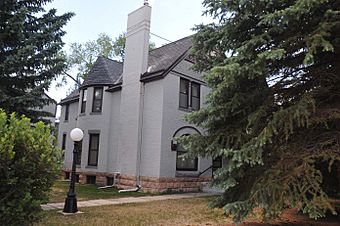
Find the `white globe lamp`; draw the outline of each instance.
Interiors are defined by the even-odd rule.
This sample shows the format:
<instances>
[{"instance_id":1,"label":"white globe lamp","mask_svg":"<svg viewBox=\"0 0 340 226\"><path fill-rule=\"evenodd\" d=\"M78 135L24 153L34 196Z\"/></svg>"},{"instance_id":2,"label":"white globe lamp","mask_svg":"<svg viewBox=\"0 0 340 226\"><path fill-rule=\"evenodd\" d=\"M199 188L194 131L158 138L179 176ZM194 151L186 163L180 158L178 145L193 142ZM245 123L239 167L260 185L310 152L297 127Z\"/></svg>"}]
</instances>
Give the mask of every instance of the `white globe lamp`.
<instances>
[{"instance_id":1,"label":"white globe lamp","mask_svg":"<svg viewBox=\"0 0 340 226\"><path fill-rule=\"evenodd\" d=\"M76 141L81 141L83 138L83 132L82 130L78 128L74 128L70 133L70 136L73 141L78 142Z\"/></svg>"}]
</instances>

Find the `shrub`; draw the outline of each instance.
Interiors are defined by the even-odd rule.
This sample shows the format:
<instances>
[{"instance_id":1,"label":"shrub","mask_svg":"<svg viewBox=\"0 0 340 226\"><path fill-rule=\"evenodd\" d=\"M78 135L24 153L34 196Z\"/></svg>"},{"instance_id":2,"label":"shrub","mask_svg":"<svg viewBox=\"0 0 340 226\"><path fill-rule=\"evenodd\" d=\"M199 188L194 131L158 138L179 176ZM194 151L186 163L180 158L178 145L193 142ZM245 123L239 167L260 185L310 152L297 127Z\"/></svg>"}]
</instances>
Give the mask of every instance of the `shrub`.
<instances>
[{"instance_id":1,"label":"shrub","mask_svg":"<svg viewBox=\"0 0 340 226\"><path fill-rule=\"evenodd\" d=\"M61 150L55 146L55 139L51 134L50 127L45 125L41 122L32 124L29 118L22 116L19 120L13 112L8 118L0 108L0 221L2 225L28 225L39 219L41 211L41 203L48 201L48 193L59 173Z\"/></svg>"}]
</instances>

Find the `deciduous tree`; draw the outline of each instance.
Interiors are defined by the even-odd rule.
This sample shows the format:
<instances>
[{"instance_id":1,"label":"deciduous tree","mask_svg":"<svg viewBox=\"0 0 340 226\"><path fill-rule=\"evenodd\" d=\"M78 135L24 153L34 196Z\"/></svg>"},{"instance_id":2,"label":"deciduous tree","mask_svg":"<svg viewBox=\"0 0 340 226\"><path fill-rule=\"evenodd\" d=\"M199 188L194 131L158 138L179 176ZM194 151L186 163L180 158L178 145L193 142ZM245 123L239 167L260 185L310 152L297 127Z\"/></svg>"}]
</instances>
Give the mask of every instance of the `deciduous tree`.
<instances>
[{"instance_id":1,"label":"deciduous tree","mask_svg":"<svg viewBox=\"0 0 340 226\"><path fill-rule=\"evenodd\" d=\"M110 59L114 59L120 61L124 61L125 49L125 42L126 40L125 33L121 34L114 40L106 34L102 33L96 40L86 42L82 44L80 43L72 43L70 47L70 53L67 57L69 67L76 67L77 71L78 71L76 80L81 82L86 78L92 67L94 63L99 56L102 56ZM151 42L150 45L150 49L155 48L155 44Z\"/></svg>"},{"instance_id":2,"label":"deciduous tree","mask_svg":"<svg viewBox=\"0 0 340 226\"><path fill-rule=\"evenodd\" d=\"M27 118L23 116L19 120L14 113L7 117L3 110L0 109L0 219L1 225L30 225L39 218L39 213L41 210L41 204L47 202L50 188L59 175L60 169L61 150L55 146L55 138L51 134L50 126L46 126L41 122L34 124Z\"/></svg>"}]
</instances>

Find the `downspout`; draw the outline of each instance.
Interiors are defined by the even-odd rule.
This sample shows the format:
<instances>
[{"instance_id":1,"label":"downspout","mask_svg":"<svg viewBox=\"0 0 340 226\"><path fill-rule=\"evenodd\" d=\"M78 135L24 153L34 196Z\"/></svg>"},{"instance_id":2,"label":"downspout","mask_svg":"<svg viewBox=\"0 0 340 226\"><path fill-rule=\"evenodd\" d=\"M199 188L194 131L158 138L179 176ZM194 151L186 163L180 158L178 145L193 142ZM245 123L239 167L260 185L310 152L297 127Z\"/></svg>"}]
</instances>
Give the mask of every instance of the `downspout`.
<instances>
[{"instance_id":1,"label":"downspout","mask_svg":"<svg viewBox=\"0 0 340 226\"><path fill-rule=\"evenodd\" d=\"M138 147L137 166L137 174L136 183L137 187L141 187L141 162L142 154L143 136L143 129L144 111L145 84L143 81L141 85L140 102L140 116L138 130L139 128L139 138Z\"/></svg>"}]
</instances>

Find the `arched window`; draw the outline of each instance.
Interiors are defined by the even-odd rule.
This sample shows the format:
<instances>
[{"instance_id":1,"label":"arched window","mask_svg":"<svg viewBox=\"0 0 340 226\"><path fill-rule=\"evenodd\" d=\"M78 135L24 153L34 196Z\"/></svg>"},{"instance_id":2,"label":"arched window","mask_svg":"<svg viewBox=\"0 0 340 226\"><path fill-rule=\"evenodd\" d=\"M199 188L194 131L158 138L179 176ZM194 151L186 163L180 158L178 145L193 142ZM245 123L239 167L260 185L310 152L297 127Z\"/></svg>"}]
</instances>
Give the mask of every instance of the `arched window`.
<instances>
[{"instance_id":1,"label":"arched window","mask_svg":"<svg viewBox=\"0 0 340 226\"><path fill-rule=\"evenodd\" d=\"M177 145L176 164L176 170L179 171L197 171L198 169L198 158L196 157L191 157L187 156L187 152L188 152L182 145L178 143ZM186 136L191 134L185 134L181 136Z\"/></svg>"}]
</instances>

